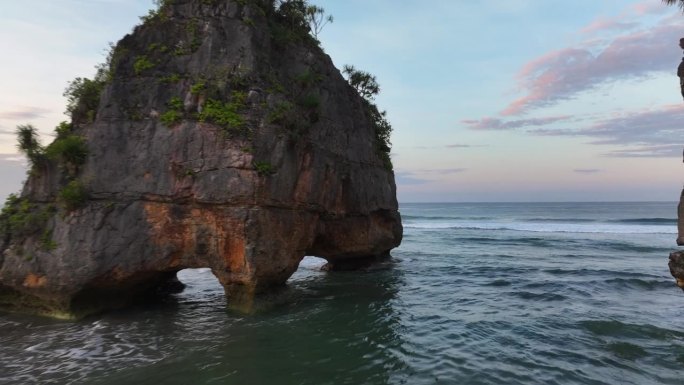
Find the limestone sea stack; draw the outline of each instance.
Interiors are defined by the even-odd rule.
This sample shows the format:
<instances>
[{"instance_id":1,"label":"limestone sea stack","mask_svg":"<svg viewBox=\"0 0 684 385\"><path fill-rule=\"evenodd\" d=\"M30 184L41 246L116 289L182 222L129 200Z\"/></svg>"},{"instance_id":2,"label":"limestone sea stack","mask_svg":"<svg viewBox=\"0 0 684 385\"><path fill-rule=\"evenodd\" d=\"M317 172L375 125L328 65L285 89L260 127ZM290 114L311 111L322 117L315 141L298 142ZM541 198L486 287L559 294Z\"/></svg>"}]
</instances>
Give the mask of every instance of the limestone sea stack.
<instances>
[{"instance_id":1,"label":"limestone sea stack","mask_svg":"<svg viewBox=\"0 0 684 385\"><path fill-rule=\"evenodd\" d=\"M95 80L79 79L72 86L69 110L73 119L57 128L57 139L49 146L27 153L34 164L20 196L12 197L3 209L0 266L0 307L70 318L127 305L174 282L177 271L187 268L210 267L230 298L250 296L285 283L306 254L326 258L330 268L352 268L388 256L391 249L399 245L403 235L389 153L387 123L378 109L343 77L309 31L296 2L260 0L167 0L130 34L117 43Z\"/></svg>"},{"instance_id":2,"label":"limestone sea stack","mask_svg":"<svg viewBox=\"0 0 684 385\"><path fill-rule=\"evenodd\" d=\"M674 251L670 254L669 261L669 268L671 273L676 280L677 284L680 288L684 289L684 251ZM680 194L680 198L678 206L678 236L676 242L678 246L684 246L684 188Z\"/></svg>"}]
</instances>

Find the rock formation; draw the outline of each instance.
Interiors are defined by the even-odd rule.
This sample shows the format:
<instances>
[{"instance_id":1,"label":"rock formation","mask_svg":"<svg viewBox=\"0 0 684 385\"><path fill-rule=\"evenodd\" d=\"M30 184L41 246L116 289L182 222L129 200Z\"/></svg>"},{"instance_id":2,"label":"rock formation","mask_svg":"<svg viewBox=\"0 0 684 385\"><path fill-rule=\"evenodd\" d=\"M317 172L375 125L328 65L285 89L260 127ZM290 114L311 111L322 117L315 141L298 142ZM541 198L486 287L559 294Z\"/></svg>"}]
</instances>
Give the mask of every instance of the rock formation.
<instances>
[{"instance_id":1,"label":"rock formation","mask_svg":"<svg viewBox=\"0 0 684 385\"><path fill-rule=\"evenodd\" d=\"M377 109L348 84L294 11L275 7L273 0L168 0L129 35L125 36L112 51L103 90L94 103L83 92L71 107L72 123L58 128L58 138L35 162L20 197L12 198L3 211L0 269L0 307L72 318L123 305L174 282L176 272L185 268L210 267L230 298L244 298L286 282L305 254L326 258L330 268L351 268L385 256L400 243L402 234L394 177L379 130ZM77 155L78 139L83 138L82 162Z\"/></svg>"},{"instance_id":2,"label":"rock formation","mask_svg":"<svg viewBox=\"0 0 684 385\"><path fill-rule=\"evenodd\" d=\"M671 273L676 280L677 284L680 288L684 289L684 251L675 251L670 254L669 261L669 268ZM676 241L678 246L684 246L684 188L680 195L680 200L678 206L678 236Z\"/></svg>"}]
</instances>

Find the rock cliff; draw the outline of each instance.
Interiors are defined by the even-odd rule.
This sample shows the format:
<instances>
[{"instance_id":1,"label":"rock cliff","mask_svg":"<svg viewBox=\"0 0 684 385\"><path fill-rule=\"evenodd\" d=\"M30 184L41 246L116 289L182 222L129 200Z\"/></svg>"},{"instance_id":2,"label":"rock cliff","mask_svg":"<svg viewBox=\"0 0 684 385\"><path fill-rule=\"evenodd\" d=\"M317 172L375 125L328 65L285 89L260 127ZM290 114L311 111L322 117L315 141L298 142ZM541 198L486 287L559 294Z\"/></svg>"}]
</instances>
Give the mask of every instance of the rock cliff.
<instances>
[{"instance_id":1,"label":"rock cliff","mask_svg":"<svg viewBox=\"0 0 684 385\"><path fill-rule=\"evenodd\" d=\"M669 268L671 273L676 280L678 286L684 290L684 251L675 251L670 254L669 261ZM677 245L684 246L684 188L680 195L680 200L678 206L678 236L676 240Z\"/></svg>"},{"instance_id":2,"label":"rock cliff","mask_svg":"<svg viewBox=\"0 0 684 385\"><path fill-rule=\"evenodd\" d=\"M99 75L106 78L95 102L87 98L88 80L77 83L78 97L71 101L72 123L58 128L58 139L33 161L33 168L20 197L12 198L3 211L3 236L0 260L0 307L73 318L125 304L174 283L176 272L185 268L210 267L230 298L244 298L286 282L305 254L326 258L330 268L351 268L385 256L401 242L402 233L394 177L380 130L378 110L342 77L289 3L264 0L168 0L114 47L106 68Z\"/></svg>"}]
</instances>

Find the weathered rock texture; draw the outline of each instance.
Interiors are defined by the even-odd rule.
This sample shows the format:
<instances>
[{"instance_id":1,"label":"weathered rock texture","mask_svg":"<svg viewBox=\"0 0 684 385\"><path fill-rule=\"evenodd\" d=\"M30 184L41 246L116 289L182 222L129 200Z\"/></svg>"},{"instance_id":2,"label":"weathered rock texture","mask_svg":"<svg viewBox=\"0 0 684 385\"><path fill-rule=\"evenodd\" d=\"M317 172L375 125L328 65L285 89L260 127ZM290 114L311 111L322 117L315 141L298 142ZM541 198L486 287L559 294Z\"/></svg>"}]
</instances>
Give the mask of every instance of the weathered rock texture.
<instances>
[{"instance_id":1,"label":"weathered rock texture","mask_svg":"<svg viewBox=\"0 0 684 385\"><path fill-rule=\"evenodd\" d=\"M678 236L676 241L678 246L684 246L684 188L680 195L680 200L678 206Z\"/></svg>"},{"instance_id":2,"label":"weathered rock texture","mask_svg":"<svg viewBox=\"0 0 684 385\"><path fill-rule=\"evenodd\" d=\"M394 176L379 152L375 130L365 102L347 82L311 37L298 35L262 5L253 2L177 0L118 43L112 62L112 80L105 86L94 120L74 115L74 132L85 137L89 151L86 162L77 170L75 179L87 189L88 199L76 209L53 208L72 171L59 164L48 164L33 171L21 195L34 211L50 213L40 231L21 236L6 233L0 261L0 304L69 318L125 304L174 280L176 272L185 268L210 267L230 297L249 295L286 282L305 254L324 257L330 265L348 267L384 256L400 243L402 234Z\"/></svg>"},{"instance_id":3,"label":"weathered rock texture","mask_svg":"<svg viewBox=\"0 0 684 385\"><path fill-rule=\"evenodd\" d=\"M676 280L677 284L680 288L684 289L684 251L675 251L670 254L669 261L669 268L671 273ZM676 241L678 246L684 246L684 190L683 188L678 206L678 236Z\"/></svg>"}]
</instances>

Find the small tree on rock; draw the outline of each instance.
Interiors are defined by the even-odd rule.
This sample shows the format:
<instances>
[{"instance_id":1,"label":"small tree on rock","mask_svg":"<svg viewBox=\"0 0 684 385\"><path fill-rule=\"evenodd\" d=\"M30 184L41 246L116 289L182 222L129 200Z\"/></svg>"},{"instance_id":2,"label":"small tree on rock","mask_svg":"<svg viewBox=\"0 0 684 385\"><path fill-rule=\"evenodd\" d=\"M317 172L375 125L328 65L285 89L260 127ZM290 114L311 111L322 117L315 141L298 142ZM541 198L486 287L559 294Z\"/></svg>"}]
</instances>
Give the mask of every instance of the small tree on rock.
<instances>
[{"instance_id":1,"label":"small tree on rock","mask_svg":"<svg viewBox=\"0 0 684 385\"><path fill-rule=\"evenodd\" d=\"M17 140L17 147L20 152L26 155L31 166L38 164L44 158L44 150L38 138L38 132L36 128L30 124L25 125L19 125L16 130Z\"/></svg>"},{"instance_id":2,"label":"small tree on rock","mask_svg":"<svg viewBox=\"0 0 684 385\"><path fill-rule=\"evenodd\" d=\"M375 77L368 72L357 70L353 65L344 65L343 72L345 74L350 85L354 87L357 91L364 99L371 100L380 92L380 88Z\"/></svg>"},{"instance_id":3,"label":"small tree on rock","mask_svg":"<svg viewBox=\"0 0 684 385\"><path fill-rule=\"evenodd\" d=\"M319 34L322 30L325 25L332 23L334 19L332 15L325 15L325 10L321 7L310 5L306 9L305 17L309 25L310 31L314 38L317 39Z\"/></svg>"}]
</instances>

